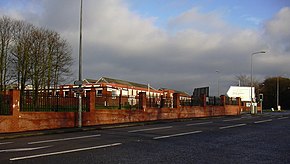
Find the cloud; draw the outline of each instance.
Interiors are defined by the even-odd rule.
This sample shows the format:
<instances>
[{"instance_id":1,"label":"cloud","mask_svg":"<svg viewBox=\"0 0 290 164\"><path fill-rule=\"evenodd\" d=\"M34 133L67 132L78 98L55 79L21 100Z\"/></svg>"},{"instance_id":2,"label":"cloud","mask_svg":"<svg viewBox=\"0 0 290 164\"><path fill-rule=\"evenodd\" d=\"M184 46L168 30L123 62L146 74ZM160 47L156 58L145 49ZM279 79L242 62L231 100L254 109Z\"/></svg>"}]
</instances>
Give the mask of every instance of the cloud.
<instances>
[{"instance_id":1,"label":"cloud","mask_svg":"<svg viewBox=\"0 0 290 164\"><path fill-rule=\"evenodd\" d=\"M233 27L230 23L225 21L222 14L215 11L203 13L197 8L192 8L170 19L166 28L157 27L154 19L140 15L129 10L127 1L119 0L85 0L83 8L83 77L95 79L105 76L143 83L150 83L154 88L164 87L191 92L194 87L211 86L211 92L216 93L217 79L220 78L220 92L225 93L229 85L235 83L235 76L241 74L250 74L250 54L255 51L264 50L269 46L274 48L283 43L283 52L287 52L287 44L289 47L289 8L283 9L260 29L256 30ZM78 60L79 22L79 0L42 0L30 2L30 5L42 6L39 10L34 7L28 12L9 9L30 22L56 31L66 38L73 48L73 56ZM280 71L275 66L283 64L283 69L290 69L288 65L284 66L288 58L275 58L266 55L265 57L255 57L255 75L263 78L267 75ZM76 73L78 67L74 66ZM219 76L215 71L219 70Z\"/></svg>"},{"instance_id":2,"label":"cloud","mask_svg":"<svg viewBox=\"0 0 290 164\"><path fill-rule=\"evenodd\" d=\"M188 29L186 28L196 29L200 31L204 31L209 32L220 30L226 28L227 28L227 24L221 19L222 14L216 11L214 11L207 13L201 13L199 9L200 8L195 7L169 20L168 27L174 31L182 29Z\"/></svg>"},{"instance_id":3,"label":"cloud","mask_svg":"<svg viewBox=\"0 0 290 164\"><path fill-rule=\"evenodd\" d=\"M284 7L271 19L265 23L265 35L267 40L272 48L281 53L288 53L289 55L290 49L290 20L290 8L288 7Z\"/></svg>"}]
</instances>

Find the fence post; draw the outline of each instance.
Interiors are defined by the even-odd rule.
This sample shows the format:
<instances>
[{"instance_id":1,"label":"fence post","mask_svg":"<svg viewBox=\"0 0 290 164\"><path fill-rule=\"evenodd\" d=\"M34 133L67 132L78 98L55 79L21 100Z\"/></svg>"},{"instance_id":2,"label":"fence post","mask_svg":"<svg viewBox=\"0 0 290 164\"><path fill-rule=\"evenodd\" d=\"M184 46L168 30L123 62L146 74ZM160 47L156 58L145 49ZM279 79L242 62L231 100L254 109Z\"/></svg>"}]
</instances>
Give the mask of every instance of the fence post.
<instances>
[{"instance_id":1,"label":"fence post","mask_svg":"<svg viewBox=\"0 0 290 164\"><path fill-rule=\"evenodd\" d=\"M165 105L165 100L164 95L161 95L160 98L161 99L160 102L160 108L163 108Z\"/></svg>"},{"instance_id":2,"label":"fence post","mask_svg":"<svg viewBox=\"0 0 290 164\"><path fill-rule=\"evenodd\" d=\"M226 105L226 96L225 95L221 95L220 97L221 101L221 105L224 106Z\"/></svg>"},{"instance_id":3,"label":"fence post","mask_svg":"<svg viewBox=\"0 0 290 164\"><path fill-rule=\"evenodd\" d=\"M122 109L122 88L118 90L120 90L120 91L118 105L118 109Z\"/></svg>"},{"instance_id":4,"label":"fence post","mask_svg":"<svg viewBox=\"0 0 290 164\"><path fill-rule=\"evenodd\" d=\"M241 111L241 98L239 97L237 97L236 100L238 104L238 109L237 114L240 115Z\"/></svg>"},{"instance_id":5,"label":"fence post","mask_svg":"<svg viewBox=\"0 0 290 164\"><path fill-rule=\"evenodd\" d=\"M11 97L10 110L10 114L11 112L13 116L18 118L19 117L20 107L20 91L18 90L9 90L9 94Z\"/></svg>"},{"instance_id":6,"label":"fence post","mask_svg":"<svg viewBox=\"0 0 290 164\"><path fill-rule=\"evenodd\" d=\"M173 108L177 108L177 110L180 106L180 94L178 93L174 93L173 96Z\"/></svg>"},{"instance_id":7,"label":"fence post","mask_svg":"<svg viewBox=\"0 0 290 164\"><path fill-rule=\"evenodd\" d=\"M140 92L139 95L139 109L143 109L145 112L146 106L146 92Z\"/></svg>"},{"instance_id":8,"label":"fence post","mask_svg":"<svg viewBox=\"0 0 290 164\"><path fill-rule=\"evenodd\" d=\"M204 94L200 95L200 101L201 99L200 103L200 106L205 107L206 107L206 96L207 95Z\"/></svg>"},{"instance_id":9,"label":"fence post","mask_svg":"<svg viewBox=\"0 0 290 164\"><path fill-rule=\"evenodd\" d=\"M95 111L95 107L96 101L95 103L96 97L96 92L94 88L90 89L92 90L87 91L88 100L88 104L87 105L89 109L89 112L94 112Z\"/></svg>"}]
</instances>

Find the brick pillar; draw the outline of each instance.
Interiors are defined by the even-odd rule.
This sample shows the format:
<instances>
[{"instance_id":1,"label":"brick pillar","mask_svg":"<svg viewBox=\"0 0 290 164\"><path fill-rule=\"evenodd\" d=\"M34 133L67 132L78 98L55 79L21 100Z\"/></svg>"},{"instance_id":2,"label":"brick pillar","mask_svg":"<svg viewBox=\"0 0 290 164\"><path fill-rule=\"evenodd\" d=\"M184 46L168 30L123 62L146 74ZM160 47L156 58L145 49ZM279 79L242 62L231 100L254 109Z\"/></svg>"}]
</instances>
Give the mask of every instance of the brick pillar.
<instances>
[{"instance_id":1,"label":"brick pillar","mask_svg":"<svg viewBox=\"0 0 290 164\"><path fill-rule=\"evenodd\" d=\"M139 109L141 109L145 110L146 108L146 92L140 92L139 95Z\"/></svg>"},{"instance_id":2,"label":"brick pillar","mask_svg":"<svg viewBox=\"0 0 290 164\"><path fill-rule=\"evenodd\" d=\"M205 107L206 107L206 95L202 94L200 97L200 106Z\"/></svg>"},{"instance_id":3,"label":"brick pillar","mask_svg":"<svg viewBox=\"0 0 290 164\"><path fill-rule=\"evenodd\" d=\"M89 109L89 112L94 112L95 110L96 92L95 88L93 88L89 91L87 91L86 95L87 93L88 102L87 100L88 104L87 105Z\"/></svg>"},{"instance_id":4,"label":"brick pillar","mask_svg":"<svg viewBox=\"0 0 290 164\"><path fill-rule=\"evenodd\" d=\"M10 97L11 95L10 109L10 113L14 115L13 116L18 118L19 117L20 107L20 91L18 90L10 90L9 93Z\"/></svg>"},{"instance_id":5,"label":"brick pillar","mask_svg":"<svg viewBox=\"0 0 290 164\"><path fill-rule=\"evenodd\" d=\"M221 105L224 106L226 105L226 96L225 95L221 95L220 97L221 101Z\"/></svg>"},{"instance_id":6,"label":"brick pillar","mask_svg":"<svg viewBox=\"0 0 290 164\"><path fill-rule=\"evenodd\" d=\"M180 106L180 94L178 93L174 93L173 96L173 108L179 108Z\"/></svg>"}]
</instances>

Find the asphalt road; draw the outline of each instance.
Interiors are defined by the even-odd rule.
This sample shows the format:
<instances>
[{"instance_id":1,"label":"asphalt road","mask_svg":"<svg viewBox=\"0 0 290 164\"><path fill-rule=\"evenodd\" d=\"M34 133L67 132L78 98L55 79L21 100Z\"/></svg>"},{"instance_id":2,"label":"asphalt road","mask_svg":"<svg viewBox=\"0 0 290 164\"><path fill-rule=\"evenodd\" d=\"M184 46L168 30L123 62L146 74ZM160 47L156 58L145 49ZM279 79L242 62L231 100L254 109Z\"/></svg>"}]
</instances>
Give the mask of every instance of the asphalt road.
<instances>
[{"instance_id":1,"label":"asphalt road","mask_svg":"<svg viewBox=\"0 0 290 164\"><path fill-rule=\"evenodd\" d=\"M226 163L290 163L290 117L289 113L269 113L257 116L245 115L234 117L223 117L183 120L184 121L162 123L149 125L81 132L58 134L37 136L12 139L0 140L0 163L35 163L39 164L52 163L60 164L101 163L136 163L140 164L147 163Z\"/></svg>"}]
</instances>

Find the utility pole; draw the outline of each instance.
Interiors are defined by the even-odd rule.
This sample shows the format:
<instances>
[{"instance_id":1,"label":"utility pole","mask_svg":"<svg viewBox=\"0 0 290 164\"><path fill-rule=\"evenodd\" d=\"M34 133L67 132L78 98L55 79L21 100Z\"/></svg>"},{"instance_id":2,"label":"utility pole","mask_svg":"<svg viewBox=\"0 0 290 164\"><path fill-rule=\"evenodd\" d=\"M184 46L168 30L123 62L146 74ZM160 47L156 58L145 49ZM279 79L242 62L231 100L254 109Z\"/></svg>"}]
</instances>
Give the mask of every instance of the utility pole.
<instances>
[{"instance_id":1,"label":"utility pole","mask_svg":"<svg viewBox=\"0 0 290 164\"><path fill-rule=\"evenodd\" d=\"M257 51L259 52L255 52L251 54L251 91L250 95L251 101L250 110L252 114L256 114L256 111L254 110L253 101L253 56L257 54L267 53L264 51Z\"/></svg>"},{"instance_id":2,"label":"utility pole","mask_svg":"<svg viewBox=\"0 0 290 164\"><path fill-rule=\"evenodd\" d=\"M82 8L83 0L81 0L80 9L80 32L79 49L79 90L78 94L79 100L78 117L78 127L81 128L82 126L82 92L81 94L82 85L81 80L82 82Z\"/></svg>"}]
</instances>

